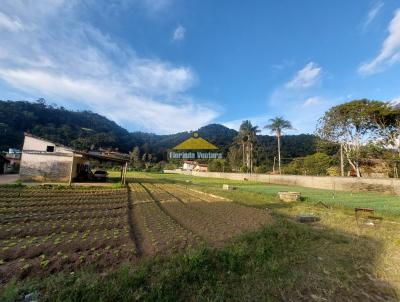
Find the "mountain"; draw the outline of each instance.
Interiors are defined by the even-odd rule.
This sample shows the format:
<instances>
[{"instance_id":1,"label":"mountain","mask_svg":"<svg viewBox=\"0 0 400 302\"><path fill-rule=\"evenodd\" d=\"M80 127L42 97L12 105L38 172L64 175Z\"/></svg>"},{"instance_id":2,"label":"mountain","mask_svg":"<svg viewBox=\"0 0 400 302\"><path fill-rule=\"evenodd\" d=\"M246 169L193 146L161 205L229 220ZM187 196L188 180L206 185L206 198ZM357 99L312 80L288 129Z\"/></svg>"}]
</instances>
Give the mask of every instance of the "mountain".
<instances>
[{"instance_id":1,"label":"mountain","mask_svg":"<svg viewBox=\"0 0 400 302\"><path fill-rule=\"evenodd\" d=\"M22 101L0 101L0 150L5 150L10 147L14 147L21 148L23 141L23 132L27 131L33 134L62 144L71 146L80 149L89 149L93 144L95 147L100 146L118 147L125 151L129 149L131 145L131 137L129 132L101 115L88 111L69 111L62 107L54 107L45 103L43 99L34 103Z\"/></svg>"},{"instance_id":2,"label":"mountain","mask_svg":"<svg viewBox=\"0 0 400 302\"><path fill-rule=\"evenodd\" d=\"M154 161L166 159L166 151L193 135L193 132L183 132L167 135L160 135L142 132L129 132L104 116L88 111L71 111L61 107L57 107L46 104L43 99L36 102L16 101L0 101L0 151L4 151L10 148L22 148L24 131L66 145L82 150L96 149L100 147L117 149L122 152L129 152L137 145L142 153L152 154ZM225 155L239 132L219 124L211 124L200 128L196 131L203 138L220 147ZM282 144L282 153L287 157L294 157L303 156L314 153L316 149L316 138L311 135L292 135L283 137ZM276 154L276 137L261 134L258 138L259 144L255 151L259 154L259 158L272 159Z\"/></svg>"}]
</instances>

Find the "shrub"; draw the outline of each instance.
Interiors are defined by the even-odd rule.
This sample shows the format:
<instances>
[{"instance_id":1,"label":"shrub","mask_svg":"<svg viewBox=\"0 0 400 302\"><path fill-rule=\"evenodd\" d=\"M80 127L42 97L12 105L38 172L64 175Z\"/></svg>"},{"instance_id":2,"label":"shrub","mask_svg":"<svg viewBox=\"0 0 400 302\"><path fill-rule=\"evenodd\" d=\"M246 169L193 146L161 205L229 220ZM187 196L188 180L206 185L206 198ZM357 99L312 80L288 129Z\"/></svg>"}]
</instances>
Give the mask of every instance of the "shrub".
<instances>
[{"instance_id":1,"label":"shrub","mask_svg":"<svg viewBox=\"0 0 400 302\"><path fill-rule=\"evenodd\" d=\"M245 166L243 165L240 169L241 172L243 173L247 173L248 171L248 170L247 166Z\"/></svg>"},{"instance_id":2,"label":"shrub","mask_svg":"<svg viewBox=\"0 0 400 302\"><path fill-rule=\"evenodd\" d=\"M340 176L341 174L340 169L336 166L332 166L328 168L326 172L327 172L327 175L332 176Z\"/></svg>"},{"instance_id":3,"label":"shrub","mask_svg":"<svg viewBox=\"0 0 400 302\"><path fill-rule=\"evenodd\" d=\"M231 169L229 165L225 159L212 159L214 160L210 160L208 164L208 170L211 172L230 172L231 170Z\"/></svg>"},{"instance_id":4,"label":"shrub","mask_svg":"<svg viewBox=\"0 0 400 302\"><path fill-rule=\"evenodd\" d=\"M295 159L283 169L285 174L306 175L327 175L327 171L331 166L333 161L332 157L324 153L319 152L302 158L297 158Z\"/></svg>"},{"instance_id":5,"label":"shrub","mask_svg":"<svg viewBox=\"0 0 400 302\"><path fill-rule=\"evenodd\" d=\"M167 163L164 168L164 169L169 170L175 170L177 167L177 165L173 163Z\"/></svg>"},{"instance_id":6,"label":"shrub","mask_svg":"<svg viewBox=\"0 0 400 302\"><path fill-rule=\"evenodd\" d=\"M255 169L255 173L263 174L268 172L268 169L266 165L260 165L262 166L257 166Z\"/></svg>"}]
</instances>

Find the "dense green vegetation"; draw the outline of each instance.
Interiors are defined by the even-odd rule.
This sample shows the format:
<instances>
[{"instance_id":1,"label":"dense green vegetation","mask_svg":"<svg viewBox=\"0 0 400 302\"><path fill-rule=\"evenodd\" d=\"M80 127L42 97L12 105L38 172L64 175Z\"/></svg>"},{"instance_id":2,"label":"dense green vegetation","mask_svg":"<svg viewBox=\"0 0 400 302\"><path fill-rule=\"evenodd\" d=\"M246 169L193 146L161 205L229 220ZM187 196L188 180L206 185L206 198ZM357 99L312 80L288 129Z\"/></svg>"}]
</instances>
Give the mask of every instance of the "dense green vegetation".
<instances>
[{"instance_id":1,"label":"dense green vegetation","mask_svg":"<svg viewBox=\"0 0 400 302\"><path fill-rule=\"evenodd\" d=\"M130 147L129 134L126 130L120 127L115 123L97 114L87 111L83 111L79 112L66 110L65 108L48 105L42 99L35 102L24 102L0 101L0 150L5 150L10 147L14 147L21 148L23 140L23 132L26 131L38 136L43 137L56 142L82 149L89 149L92 145L96 147L105 146L119 147L124 151Z\"/></svg>"},{"instance_id":2,"label":"dense green vegetation","mask_svg":"<svg viewBox=\"0 0 400 302\"><path fill-rule=\"evenodd\" d=\"M149 162L155 163L166 159L166 151L191 136L193 132L184 132L168 135L161 135L139 132L129 132L101 115L88 111L71 111L64 108L46 104L42 99L36 102L12 101L0 101L0 151L5 151L11 147L21 148L23 140L23 132L26 131L38 136L66 145L81 149L100 148L117 148L123 152L129 152L138 146L139 150L140 161L144 163ZM220 147L226 155L229 148L233 143L238 132L218 124L212 124L196 130L200 136ZM288 157L294 157L303 156L314 153L316 148L315 137L311 135L294 135L284 137L282 152ZM257 159L260 163L267 159L272 160L276 153L276 141L274 137L262 135L258 137L258 143L254 150L257 155Z\"/></svg>"},{"instance_id":3,"label":"dense green vegetation","mask_svg":"<svg viewBox=\"0 0 400 302\"><path fill-rule=\"evenodd\" d=\"M319 137L312 135L287 135L287 131L292 129L291 122L279 117L266 122L265 128L270 129L272 136L259 134L259 126L252 125L250 121L243 121L238 132L218 124L210 124L197 130L200 136L220 147L224 155L225 160L208 161L211 171L225 171L265 173L269 172L306 175L341 175L339 146L342 146L344 162L344 175L359 176L377 172L384 176L398 177L400 162L400 147L398 139L400 132L400 109L383 102L363 99L341 104L328 110L320 120L317 128ZM171 160L167 166L167 150L192 136L194 132L184 132L167 135L161 135L139 132L129 132L103 116L87 111L69 111L64 108L46 104L43 99L36 102L24 102L0 101L0 152L10 147L21 147L24 131L82 150L105 148L112 148L131 154L131 169L149 171L161 171L164 167L172 169L181 165L181 160Z\"/></svg>"},{"instance_id":4,"label":"dense green vegetation","mask_svg":"<svg viewBox=\"0 0 400 302\"><path fill-rule=\"evenodd\" d=\"M355 100L332 107L319 119L317 127L318 140L314 140L317 153L291 157L285 150L284 131L293 129L291 122L281 117L270 119L265 127L275 134L277 143L277 159L274 152L270 153L258 153L257 146L263 151L264 146L258 136L259 126L253 124L247 120L242 122L238 135L235 140L236 145L232 145L228 154L229 167L234 171L264 173L271 170L275 173L282 173L310 175L349 175L360 177L367 174L386 176L398 178L400 161L400 109L391 103L362 99ZM274 162L271 162L270 154L274 154ZM340 171L338 171L339 157L341 164ZM261 154L267 155L263 159ZM219 165L226 169L225 165ZM213 165L213 169L218 167Z\"/></svg>"},{"instance_id":5,"label":"dense green vegetation","mask_svg":"<svg viewBox=\"0 0 400 302\"><path fill-rule=\"evenodd\" d=\"M398 178L398 174L400 159L400 108L389 103L365 99L360 99L341 104L333 107L328 110L319 121L317 129L318 133L321 138L334 143L340 144L347 162L350 166L355 176L360 177L362 173L362 167L374 164L374 160L379 159L387 165L392 176Z\"/></svg>"}]
</instances>

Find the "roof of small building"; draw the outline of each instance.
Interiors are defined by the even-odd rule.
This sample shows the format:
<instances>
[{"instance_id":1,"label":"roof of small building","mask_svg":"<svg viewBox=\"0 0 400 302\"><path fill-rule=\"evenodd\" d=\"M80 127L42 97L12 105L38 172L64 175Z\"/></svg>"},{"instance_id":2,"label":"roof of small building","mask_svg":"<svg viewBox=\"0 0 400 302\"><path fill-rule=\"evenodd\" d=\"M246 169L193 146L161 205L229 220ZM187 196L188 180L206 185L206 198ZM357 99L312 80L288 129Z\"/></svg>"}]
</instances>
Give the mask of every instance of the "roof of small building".
<instances>
[{"instance_id":1,"label":"roof of small building","mask_svg":"<svg viewBox=\"0 0 400 302\"><path fill-rule=\"evenodd\" d=\"M198 164L195 166L203 167L207 167L208 169L208 165L206 164Z\"/></svg>"},{"instance_id":2,"label":"roof of small building","mask_svg":"<svg viewBox=\"0 0 400 302\"><path fill-rule=\"evenodd\" d=\"M129 162L129 158L128 154L126 157L112 155L108 155L99 153L89 152L79 151L71 148L51 141L31 134L26 132L25 131L25 136L27 136L38 139L43 141L48 142L57 146L65 148L76 154L87 157L87 158L91 158L99 160L115 162L120 163L124 163ZM34 154L36 153L39 154L47 153L45 152L40 152L42 151L34 152L34 151L29 153ZM52 153L55 155L60 155L60 153ZM62 153L63 156L66 153Z\"/></svg>"},{"instance_id":3,"label":"roof of small building","mask_svg":"<svg viewBox=\"0 0 400 302\"><path fill-rule=\"evenodd\" d=\"M32 137L33 138L44 141L45 142L46 142L56 145L54 146L62 147L68 149L70 149L72 152L73 150L72 148L59 143L57 143L47 139L34 135L28 132L24 132L24 136Z\"/></svg>"},{"instance_id":4,"label":"roof of small building","mask_svg":"<svg viewBox=\"0 0 400 302\"><path fill-rule=\"evenodd\" d=\"M99 160L115 162L120 163L125 163L129 162L129 158L127 158L112 156L100 154L95 153L78 151L74 150L74 154L79 154L85 157L91 158Z\"/></svg>"},{"instance_id":5,"label":"roof of small building","mask_svg":"<svg viewBox=\"0 0 400 302\"><path fill-rule=\"evenodd\" d=\"M195 161L185 160L184 163L188 164L192 164L196 165L197 163L197 161Z\"/></svg>"}]
</instances>

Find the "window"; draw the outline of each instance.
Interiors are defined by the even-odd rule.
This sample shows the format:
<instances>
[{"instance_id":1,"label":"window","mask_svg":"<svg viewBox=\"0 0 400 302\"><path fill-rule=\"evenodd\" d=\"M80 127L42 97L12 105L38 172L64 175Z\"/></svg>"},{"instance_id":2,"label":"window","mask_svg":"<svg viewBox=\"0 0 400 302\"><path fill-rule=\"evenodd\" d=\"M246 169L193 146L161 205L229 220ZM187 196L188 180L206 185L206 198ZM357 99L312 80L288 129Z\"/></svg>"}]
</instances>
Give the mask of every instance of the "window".
<instances>
[{"instance_id":1,"label":"window","mask_svg":"<svg viewBox=\"0 0 400 302\"><path fill-rule=\"evenodd\" d=\"M46 151L49 152L54 152L54 146L47 146Z\"/></svg>"}]
</instances>

